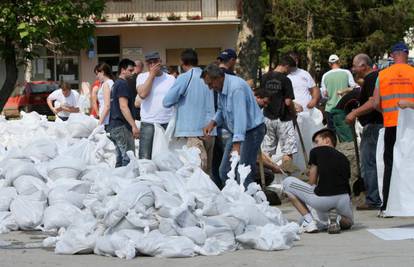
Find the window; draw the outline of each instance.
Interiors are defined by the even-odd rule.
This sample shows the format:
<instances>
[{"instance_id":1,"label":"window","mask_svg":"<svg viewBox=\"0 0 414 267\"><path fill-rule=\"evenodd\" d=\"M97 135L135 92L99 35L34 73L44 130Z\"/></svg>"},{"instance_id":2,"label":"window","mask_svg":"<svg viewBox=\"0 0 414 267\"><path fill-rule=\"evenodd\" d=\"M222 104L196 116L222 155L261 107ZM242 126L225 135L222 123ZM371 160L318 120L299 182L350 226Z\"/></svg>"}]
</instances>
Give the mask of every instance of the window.
<instances>
[{"instance_id":1,"label":"window","mask_svg":"<svg viewBox=\"0 0 414 267\"><path fill-rule=\"evenodd\" d=\"M51 52L45 48L40 48L37 52L40 56L32 61L32 80L35 81L61 81L61 80L69 82L73 90L79 88L79 55L57 55Z\"/></svg>"},{"instance_id":2,"label":"window","mask_svg":"<svg viewBox=\"0 0 414 267\"><path fill-rule=\"evenodd\" d=\"M104 62L111 66L113 74L116 75L118 71L118 65L120 58L120 37L118 36L98 36L97 39L97 47L98 61L99 63Z\"/></svg>"}]
</instances>

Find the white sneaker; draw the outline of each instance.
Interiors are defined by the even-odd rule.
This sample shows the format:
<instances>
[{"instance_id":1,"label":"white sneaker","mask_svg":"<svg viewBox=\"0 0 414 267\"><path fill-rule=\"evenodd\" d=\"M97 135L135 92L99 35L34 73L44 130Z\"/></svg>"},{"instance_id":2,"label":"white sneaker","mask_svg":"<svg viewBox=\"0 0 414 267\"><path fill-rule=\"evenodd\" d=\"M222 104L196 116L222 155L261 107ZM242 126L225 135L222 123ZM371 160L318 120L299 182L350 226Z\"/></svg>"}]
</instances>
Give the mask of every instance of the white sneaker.
<instances>
[{"instance_id":1,"label":"white sneaker","mask_svg":"<svg viewBox=\"0 0 414 267\"><path fill-rule=\"evenodd\" d=\"M316 233L320 230L318 228L315 220L313 220L309 223L305 221L304 220L301 226L301 233L305 232L306 233Z\"/></svg>"}]
</instances>

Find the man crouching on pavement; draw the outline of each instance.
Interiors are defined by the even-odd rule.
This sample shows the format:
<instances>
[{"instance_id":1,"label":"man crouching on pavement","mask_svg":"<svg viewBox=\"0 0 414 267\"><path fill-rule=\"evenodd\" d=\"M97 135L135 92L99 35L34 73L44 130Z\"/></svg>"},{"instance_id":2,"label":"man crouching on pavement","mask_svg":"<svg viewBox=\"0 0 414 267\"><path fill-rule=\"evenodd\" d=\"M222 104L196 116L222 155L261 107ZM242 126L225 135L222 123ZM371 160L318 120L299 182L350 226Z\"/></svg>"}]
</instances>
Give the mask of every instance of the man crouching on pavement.
<instances>
[{"instance_id":1,"label":"man crouching on pavement","mask_svg":"<svg viewBox=\"0 0 414 267\"><path fill-rule=\"evenodd\" d=\"M316 145L310 152L309 163L310 167L308 184L294 177L288 177L283 180L283 190L286 194L291 202L303 217L302 230L308 233L314 233L327 228L330 234L340 233L341 229L349 229L353 223L353 215L350 194L349 180L350 176L350 164L346 156L335 149L336 143L336 138L335 133L331 130L326 128L318 131L313 135L312 140ZM316 221L310 212L307 206L315 209L322 225L318 228Z\"/></svg>"}]
</instances>

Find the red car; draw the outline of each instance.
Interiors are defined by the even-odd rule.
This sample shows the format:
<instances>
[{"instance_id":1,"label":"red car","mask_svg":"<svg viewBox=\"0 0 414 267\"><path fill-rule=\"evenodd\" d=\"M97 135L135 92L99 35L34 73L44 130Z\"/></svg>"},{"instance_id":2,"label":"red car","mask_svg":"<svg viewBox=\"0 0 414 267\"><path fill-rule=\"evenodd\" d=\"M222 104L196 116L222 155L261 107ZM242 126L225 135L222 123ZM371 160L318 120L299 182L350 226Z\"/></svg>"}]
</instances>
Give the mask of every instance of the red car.
<instances>
[{"instance_id":1,"label":"red car","mask_svg":"<svg viewBox=\"0 0 414 267\"><path fill-rule=\"evenodd\" d=\"M46 99L50 93L59 88L59 84L55 82L51 81L34 81L26 83L24 86L17 86L13 93L9 98L3 110L5 117L17 117L20 115L20 111L29 112L35 111L40 114L45 115L53 115L52 111L48 107Z\"/></svg>"}]
</instances>

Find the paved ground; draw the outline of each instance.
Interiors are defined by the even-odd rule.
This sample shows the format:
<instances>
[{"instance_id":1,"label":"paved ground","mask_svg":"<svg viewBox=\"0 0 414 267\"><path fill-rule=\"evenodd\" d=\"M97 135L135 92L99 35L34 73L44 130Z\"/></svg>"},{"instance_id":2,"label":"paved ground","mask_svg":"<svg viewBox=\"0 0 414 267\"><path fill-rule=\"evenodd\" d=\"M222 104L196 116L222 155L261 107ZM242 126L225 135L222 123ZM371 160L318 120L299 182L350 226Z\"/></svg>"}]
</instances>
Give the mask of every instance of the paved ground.
<instances>
[{"instance_id":1,"label":"paved ground","mask_svg":"<svg viewBox=\"0 0 414 267\"><path fill-rule=\"evenodd\" d=\"M55 255L52 250L41 248L41 243L45 235L40 232L15 232L8 234L0 235L0 244L5 241L11 242L11 247L0 249L0 266L4 267L45 266L97 266L101 267L110 266L166 266L170 267L195 266L275 266L377 266L392 266L397 267L414 266L414 240L396 241L383 241L374 236L365 229L370 228L401 227L414 227L414 218L400 218L378 219L375 211L366 211L364 212L356 212L355 217L357 223L352 230L336 235L330 235L326 233L312 234L304 234L292 249L286 251L264 252L253 250L245 250L214 257L199 257L180 259L165 259L146 257L139 257L130 261L93 255L79 255L71 256ZM281 208L289 219L297 219L297 214L288 204L284 204Z\"/></svg>"}]
</instances>

